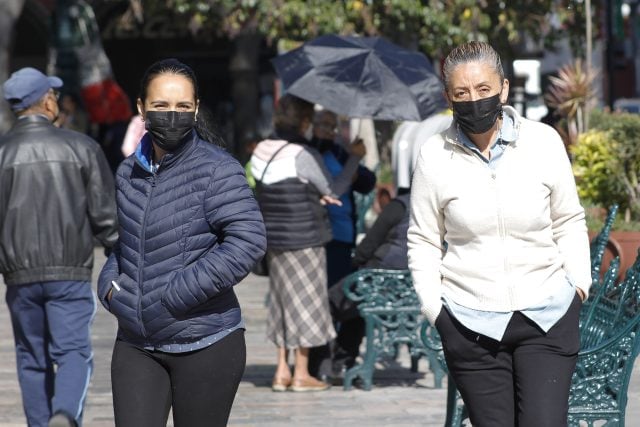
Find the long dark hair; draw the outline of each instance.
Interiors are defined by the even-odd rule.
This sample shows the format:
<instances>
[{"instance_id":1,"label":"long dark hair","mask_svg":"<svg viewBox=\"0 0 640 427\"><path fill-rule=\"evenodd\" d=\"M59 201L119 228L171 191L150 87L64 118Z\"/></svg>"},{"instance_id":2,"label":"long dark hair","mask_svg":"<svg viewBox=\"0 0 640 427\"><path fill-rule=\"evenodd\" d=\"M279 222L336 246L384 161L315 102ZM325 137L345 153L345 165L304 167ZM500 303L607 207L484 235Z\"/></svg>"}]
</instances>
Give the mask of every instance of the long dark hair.
<instances>
[{"instance_id":1,"label":"long dark hair","mask_svg":"<svg viewBox=\"0 0 640 427\"><path fill-rule=\"evenodd\" d=\"M149 85L152 80L161 75L168 74L179 75L184 77L192 83L195 99L199 101L199 88L196 76L192 68L174 58L168 58L156 62L146 69L140 83L139 98L144 104L147 94L147 90ZM226 146L225 142L215 129L212 111L201 104L198 109L198 113L195 125L195 130L202 139L215 145L225 148Z\"/></svg>"}]
</instances>

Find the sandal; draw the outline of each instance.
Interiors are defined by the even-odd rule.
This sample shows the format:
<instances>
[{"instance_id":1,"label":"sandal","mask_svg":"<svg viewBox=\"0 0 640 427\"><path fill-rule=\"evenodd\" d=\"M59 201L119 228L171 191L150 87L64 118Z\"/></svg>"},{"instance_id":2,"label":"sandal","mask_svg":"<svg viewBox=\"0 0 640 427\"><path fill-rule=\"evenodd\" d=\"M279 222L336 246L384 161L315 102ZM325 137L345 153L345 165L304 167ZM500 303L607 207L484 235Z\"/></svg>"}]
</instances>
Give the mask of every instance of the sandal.
<instances>
[{"instance_id":1,"label":"sandal","mask_svg":"<svg viewBox=\"0 0 640 427\"><path fill-rule=\"evenodd\" d=\"M282 392L286 391L291 384L291 378L282 378L274 377L272 383L272 390L276 392Z\"/></svg>"}]
</instances>

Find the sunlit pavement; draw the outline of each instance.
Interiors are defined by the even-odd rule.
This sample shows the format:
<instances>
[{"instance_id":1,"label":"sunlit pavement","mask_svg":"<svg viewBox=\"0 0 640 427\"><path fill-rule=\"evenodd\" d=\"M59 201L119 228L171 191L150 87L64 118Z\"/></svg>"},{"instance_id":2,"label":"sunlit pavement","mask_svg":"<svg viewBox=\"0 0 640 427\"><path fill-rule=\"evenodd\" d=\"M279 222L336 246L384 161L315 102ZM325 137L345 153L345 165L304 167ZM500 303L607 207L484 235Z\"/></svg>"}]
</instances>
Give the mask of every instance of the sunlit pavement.
<instances>
[{"instance_id":1,"label":"sunlit pavement","mask_svg":"<svg viewBox=\"0 0 640 427\"><path fill-rule=\"evenodd\" d=\"M351 426L359 424L363 426L442 426L445 418L446 384L444 389L433 389L433 376L428 372L426 360L420 360L419 372L414 374L409 371L409 357L404 348L397 360L382 363L374 378L374 388L368 392L357 389L346 392L335 386L328 391L307 393L273 393L270 385L275 366L276 349L265 337L267 278L250 276L236 287L247 328L247 367L236 398L229 422L231 426ZM87 399L83 426L92 427L114 426L110 382L110 360L116 325L114 318L99 305L92 331L95 359L95 370ZM16 374L12 333L6 305L3 301L0 305L0 405L0 427L26 426ZM630 387L627 414L627 426L640 426L640 363L636 362L636 368ZM94 281L104 260L101 250L96 250L96 267L94 271Z\"/></svg>"}]
</instances>

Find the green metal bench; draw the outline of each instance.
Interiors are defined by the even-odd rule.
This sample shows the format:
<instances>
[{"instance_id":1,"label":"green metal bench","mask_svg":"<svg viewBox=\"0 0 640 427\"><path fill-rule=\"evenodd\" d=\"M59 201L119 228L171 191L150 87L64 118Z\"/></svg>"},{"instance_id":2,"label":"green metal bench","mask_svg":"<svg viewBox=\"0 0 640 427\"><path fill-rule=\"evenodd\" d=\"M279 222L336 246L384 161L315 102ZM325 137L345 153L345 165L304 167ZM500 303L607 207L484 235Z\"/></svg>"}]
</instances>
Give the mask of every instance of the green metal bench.
<instances>
[{"instance_id":1,"label":"green metal bench","mask_svg":"<svg viewBox=\"0 0 640 427\"><path fill-rule=\"evenodd\" d=\"M356 231L358 234L366 232L365 221L366 215L369 210L373 206L377 192L377 190L375 189L370 192L366 194L362 194L357 192L353 192L357 215L356 227Z\"/></svg>"},{"instance_id":2,"label":"green metal bench","mask_svg":"<svg viewBox=\"0 0 640 427\"><path fill-rule=\"evenodd\" d=\"M357 304L359 312L365 323L365 350L362 361L345 372L343 386L345 390L350 390L356 377L362 379L362 389L371 390L375 363L384 357L395 357L399 346L404 344L408 346L412 361L412 370L417 371L417 362L420 357L426 356L434 376L436 388L440 388L445 373L436 353L430 351L424 346L420 337L420 327L424 322L424 318L420 311L420 305L412 283L410 272L406 270L363 269L353 273L345 279L343 286L345 296Z\"/></svg>"},{"instance_id":3,"label":"green metal bench","mask_svg":"<svg viewBox=\"0 0 640 427\"><path fill-rule=\"evenodd\" d=\"M627 273L625 281L616 285L615 280L618 275L619 259L614 259L590 305L582 306L580 326L581 345L570 391L568 425L572 427L603 425L610 427L623 427L625 423L625 415L628 388L635 360L640 350L640 255ZM468 417L464 404L450 375L448 383L446 427L463 425L463 421ZM442 354L442 345L432 329L426 323L421 330L421 337L426 347L439 354L437 358L446 371L446 363Z\"/></svg>"},{"instance_id":4,"label":"green metal bench","mask_svg":"<svg viewBox=\"0 0 640 427\"><path fill-rule=\"evenodd\" d=\"M628 271L625 280L619 284L615 284L619 260L614 260L591 304L587 309L587 313L581 321L581 351L579 352L577 366L573 376L569 401L569 426L585 425L592 427L605 421L607 427L624 426L628 387L636 358L640 350L640 312L638 306L640 302L640 256Z\"/></svg>"},{"instance_id":5,"label":"green metal bench","mask_svg":"<svg viewBox=\"0 0 640 427\"><path fill-rule=\"evenodd\" d=\"M609 241L609 236L615 220L619 207L616 203L610 207L602 229L593 239L590 244L591 270L593 282L593 285L597 285L600 281L600 273L606 247Z\"/></svg>"}]
</instances>

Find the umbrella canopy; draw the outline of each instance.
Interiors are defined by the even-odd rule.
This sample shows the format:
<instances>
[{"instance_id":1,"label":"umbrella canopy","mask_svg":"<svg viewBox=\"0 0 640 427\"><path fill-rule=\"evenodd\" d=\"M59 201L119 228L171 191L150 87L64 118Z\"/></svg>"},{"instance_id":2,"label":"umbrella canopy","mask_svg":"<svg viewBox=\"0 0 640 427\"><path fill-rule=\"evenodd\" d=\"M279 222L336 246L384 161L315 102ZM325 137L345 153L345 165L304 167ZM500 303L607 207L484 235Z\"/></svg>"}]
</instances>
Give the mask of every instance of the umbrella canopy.
<instances>
[{"instance_id":1,"label":"umbrella canopy","mask_svg":"<svg viewBox=\"0 0 640 427\"><path fill-rule=\"evenodd\" d=\"M428 59L423 54L406 50L382 38L326 35L312 40L291 51L272 59L273 64L286 92L322 106L339 114L355 117L366 117L383 120L422 120L445 107L446 103L443 96L443 86Z\"/></svg>"}]
</instances>

